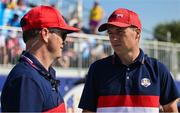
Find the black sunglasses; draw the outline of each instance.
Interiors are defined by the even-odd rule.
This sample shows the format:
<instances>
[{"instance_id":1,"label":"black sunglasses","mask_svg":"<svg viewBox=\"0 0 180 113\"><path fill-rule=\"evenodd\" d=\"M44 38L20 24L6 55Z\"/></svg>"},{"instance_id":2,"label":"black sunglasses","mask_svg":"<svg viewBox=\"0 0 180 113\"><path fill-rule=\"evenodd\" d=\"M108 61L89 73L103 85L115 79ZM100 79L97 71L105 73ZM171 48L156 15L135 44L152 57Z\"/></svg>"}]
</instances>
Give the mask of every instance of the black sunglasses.
<instances>
[{"instance_id":1,"label":"black sunglasses","mask_svg":"<svg viewBox=\"0 0 180 113\"><path fill-rule=\"evenodd\" d=\"M67 36L67 32L64 31L56 28L50 28L48 29L50 33L54 33L61 37L64 42Z\"/></svg>"}]
</instances>

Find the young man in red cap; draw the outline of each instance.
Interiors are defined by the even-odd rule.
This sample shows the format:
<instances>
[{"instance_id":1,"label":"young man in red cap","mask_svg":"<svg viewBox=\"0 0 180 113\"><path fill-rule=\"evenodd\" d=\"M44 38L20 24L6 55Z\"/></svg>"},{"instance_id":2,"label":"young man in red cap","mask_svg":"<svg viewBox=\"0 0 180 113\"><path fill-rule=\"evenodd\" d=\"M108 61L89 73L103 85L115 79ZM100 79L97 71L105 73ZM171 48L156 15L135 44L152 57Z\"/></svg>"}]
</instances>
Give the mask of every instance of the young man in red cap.
<instances>
[{"instance_id":1,"label":"young man in red cap","mask_svg":"<svg viewBox=\"0 0 180 113\"><path fill-rule=\"evenodd\" d=\"M101 31L107 30L112 47L114 50L114 54L106 58L97 61L91 65L86 79L85 85L80 102L79 107L83 109L84 112L135 112L139 113L146 112L146 113L153 112L159 113L159 107L162 105L163 110L166 112L178 112L177 106L179 95L179 93L172 77L166 66L161 63L155 59L149 57L143 53L142 49L139 48L140 34L142 29L140 20L138 16L135 12L123 8L119 8L113 12L109 18L107 23L101 25L98 30Z\"/></svg>"},{"instance_id":2,"label":"young man in red cap","mask_svg":"<svg viewBox=\"0 0 180 113\"><path fill-rule=\"evenodd\" d=\"M76 32L80 29L68 26L64 20L61 14L55 8L48 6L39 6L34 8L33 8L22 18L20 23L23 31L23 38L26 45L26 50L22 54L19 60L19 63L13 68L9 74L7 79L4 85L1 97L2 112L65 112L65 107L63 99L60 95L58 88L59 81L55 78L55 70L51 66L52 63L61 57L65 39L67 34L72 32Z\"/></svg>"}]
</instances>

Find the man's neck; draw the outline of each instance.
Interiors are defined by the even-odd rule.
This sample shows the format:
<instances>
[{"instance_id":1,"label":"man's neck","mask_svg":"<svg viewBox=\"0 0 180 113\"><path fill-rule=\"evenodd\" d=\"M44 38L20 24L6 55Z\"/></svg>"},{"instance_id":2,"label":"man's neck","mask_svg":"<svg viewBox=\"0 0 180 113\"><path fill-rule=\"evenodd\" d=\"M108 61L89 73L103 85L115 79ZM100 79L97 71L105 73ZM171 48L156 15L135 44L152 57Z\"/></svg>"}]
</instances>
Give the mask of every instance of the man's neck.
<instances>
[{"instance_id":1,"label":"man's neck","mask_svg":"<svg viewBox=\"0 0 180 113\"><path fill-rule=\"evenodd\" d=\"M51 67L52 62L53 62L49 56L50 55L44 54L48 52L30 52L35 56L33 57L37 57L36 58L44 67L48 72L50 65Z\"/></svg>"},{"instance_id":2,"label":"man's neck","mask_svg":"<svg viewBox=\"0 0 180 113\"><path fill-rule=\"evenodd\" d=\"M122 63L123 64L128 66L129 65L133 63L134 63L134 62L138 56L140 52L140 49L135 49L137 50L132 51L122 54L118 54L118 56L120 59Z\"/></svg>"},{"instance_id":3,"label":"man's neck","mask_svg":"<svg viewBox=\"0 0 180 113\"><path fill-rule=\"evenodd\" d=\"M33 55L35 56L33 57L37 57L36 58L44 67L48 72L48 70L53 61L50 55L45 46L42 42L39 41L39 38L36 39L30 40L29 40L26 45L26 50L27 50Z\"/></svg>"}]
</instances>

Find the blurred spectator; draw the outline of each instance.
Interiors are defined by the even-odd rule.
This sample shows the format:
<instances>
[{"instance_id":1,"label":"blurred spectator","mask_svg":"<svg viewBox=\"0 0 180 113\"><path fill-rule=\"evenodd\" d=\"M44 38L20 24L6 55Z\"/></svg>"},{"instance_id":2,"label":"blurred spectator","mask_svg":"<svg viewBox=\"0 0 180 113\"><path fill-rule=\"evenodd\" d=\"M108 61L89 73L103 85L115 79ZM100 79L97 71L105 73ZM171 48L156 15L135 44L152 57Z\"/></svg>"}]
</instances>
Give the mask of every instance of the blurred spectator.
<instances>
[{"instance_id":1,"label":"blurred spectator","mask_svg":"<svg viewBox=\"0 0 180 113\"><path fill-rule=\"evenodd\" d=\"M81 43L80 46L80 52L82 59L82 67L89 67L89 64L92 62L91 51L94 46L96 42L93 38L94 37L89 37L89 38L84 40L81 42L79 43Z\"/></svg>"},{"instance_id":2,"label":"blurred spectator","mask_svg":"<svg viewBox=\"0 0 180 113\"><path fill-rule=\"evenodd\" d=\"M91 53L92 59L95 60L101 59L107 57L107 55L104 51L104 46L102 41L101 40L97 40L97 43L95 47L93 49L92 47Z\"/></svg>"},{"instance_id":3,"label":"blurred spectator","mask_svg":"<svg viewBox=\"0 0 180 113\"><path fill-rule=\"evenodd\" d=\"M0 30L0 64L7 64L7 58L8 58L6 50L5 41L5 37Z\"/></svg>"},{"instance_id":4,"label":"blurred spectator","mask_svg":"<svg viewBox=\"0 0 180 113\"><path fill-rule=\"evenodd\" d=\"M6 7L9 9L13 9L16 8L16 1L14 0L9 0L7 3Z\"/></svg>"},{"instance_id":5,"label":"blurred spectator","mask_svg":"<svg viewBox=\"0 0 180 113\"><path fill-rule=\"evenodd\" d=\"M63 52L62 58L58 60L55 64L56 66L60 66L64 68L75 67L79 66L78 65L77 58L78 60L78 54L74 49L74 38L68 37L67 36L66 40L63 50L62 54Z\"/></svg>"},{"instance_id":6,"label":"blurred spectator","mask_svg":"<svg viewBox=\"0 0 180 113\"><path fill-rule=\"evenodd\" d=\"M7 24L8 26L19 27L20 27L20 25L19 16L16 14L14 14L12 19L9 20Z\"/></svg>"},{"instance_id":7,"label":"blurred spectator","mask_svg":"<svg viewBox=\"0 0 180 113\"><path fill-rule=\"evenodd\" d=\"M81 32L89 34L91 34L91 31L87 28L82 25L79 21L78 17L74 17L68 21L69 25L76 27L81 29Z\"/></svg>"},{"instance_id":8,"label":"blurred spectator","mask_svg":"<svg viewBox=\"0 0 180 113\"><path fill-rule=\"evenodd\" d=\"M30 10L30 7L26 5L25 6L24 0L17 0L17 6L14 10L14 14L15 13L20 17L18 18L22 18L24 14Z\"/></svg>"},{"instance_id":9,"label":"blurred spectator","mask_svg":"<svg viewBox=\"0 0 180 113\"><path fill-rule=\"evenodd\" d=\"M26 10L26 6L27 7L24 3L24 0L17 0L17 7L22 10Z\"/></svg>"},{"instance_id":10,"label":"blurred spectator","mask_svg":"<svg viewBox=\"0 0 180 113\"><path fill-rule=\"evenodd\" d=\"M0 4L0 17L2 18L3 17L4 7L3 3L1 1ZM2 25L2 19L0 19L0 25Z\"/></svg>"},{"instance_id":11,"label":"blurred spectator","mask_svg":"<svg viewBox=\"0 0 180 113\"><path fill-rule=\"evenodd\" d=\"M19 27L19 18L21 18L26 12L30 10L30 7L29 7L24 4L24 0L6 0L8 1L1 2L0 6L1 4L1 7L0 14L2 18L1 19L0 24L4 26L8 25L11 26ZM3 5L4 3L5 7L3 9Z\"/></svg>"},{"instance_id":12,"label":"blurred spectator","mask_svg":"<svg viewBox=\"0 0 180 113\"><path fill-rule=\"evenodd\" d=\"M26 46L23 40L22 33L22 31L17 31L17 37L19 41L20 48L22 48L22 50L25 49Z\"/></svg>"},{"instance_id":13,"label":"blurred spectator","mask_svg":"<svg viewBox=\"0 0 180 113\"><path fill-rule=\"evenodd\" d=\"M63 55L65 56L65 60L64 61L68 62L69 60L69 66L72 67L77 67L78 65L77 66L78 61L77 63L78 55L79 54L75 51L74 46L74 38L68 37L66 39L66 43L63 50Z\"/></svg>"},{"instance_id":14,"label":"blurred spectator","mask_svg":"<svg viewBox=\"0 0 180 113\"><path fill-rule=\"evenodd\" d=\"M13 13L14 10L7 8L5 8L3 12L2 23L2 25L7 25L7 24L9 21L13 16L14 12Z\"/></svg>"},{"instance_id":15,"label":"blurred spectator","mask_svg":"<svg viewBox=\"0 0 180 113\"><path fill-rule=\"evenodd\" d=\"M1 0L0 3L2 3L3 8L5 8L9 0Z\"/></svg>"},{"instance_id":16,"label":"blurred spectator","mask_svg":"<svg viewBox=\"0 0 180 113\"><path fill-rule=\"evenodd\" d=\"M71 26L75 26L79 28L80 26L79 19L76 17L74 17L68 21L68 24Z\"/></svg>"},{"instance_id":17,"label":"blurred spectator","mask_svg":"<svg viewBox=\"0 0 180 113\"><path fill-rule=\"evenodd\" d=\"M100 6L98 1L95 1L94 5L90 12L90 19L89 26L92 34L97 34L97 28L99 25L99 24L103 18L103 12L104 12L101 6Z\"/></svg>"},{"instance_id":18,"label":"blurred spectator","mask_svg":"<svg viewBox=\"0 0 180 113\"><path fill-rule=\"evenodd\" d=\"M15 31L11 31L7 34L9 34L9 36L6 41L6 45L8 56L8 62L10 62L14 64L15 63L16 63L18 58L22 51L22 50L19 43L19 39L17 37L17 32Z\"/></svg>"},{"instance_id":19,"label":"blurred spectator","mask_svg":"<svg viewBox=\"0 0 180 113\"><path fill-rule=\"evenodd\" d=\"M63 55L61 59L58 59L58 63L59 62L61 67L65 68L69 68L70 66L70 60L68 56ZM57 65L56 64L56 66L57 66Z\"/></svg>"},{"instance_id":20,"label":"blurred spectator","mask_svg":"<svg viewBox=\"0 0 180 113\"><path fill-rule=\"evenodd\" d=\"M91 45L89 40L87 39L82 42L81 43L81 54L83 59L85 60L89 59L91 49Z\"/></svg>"}]
</instances>

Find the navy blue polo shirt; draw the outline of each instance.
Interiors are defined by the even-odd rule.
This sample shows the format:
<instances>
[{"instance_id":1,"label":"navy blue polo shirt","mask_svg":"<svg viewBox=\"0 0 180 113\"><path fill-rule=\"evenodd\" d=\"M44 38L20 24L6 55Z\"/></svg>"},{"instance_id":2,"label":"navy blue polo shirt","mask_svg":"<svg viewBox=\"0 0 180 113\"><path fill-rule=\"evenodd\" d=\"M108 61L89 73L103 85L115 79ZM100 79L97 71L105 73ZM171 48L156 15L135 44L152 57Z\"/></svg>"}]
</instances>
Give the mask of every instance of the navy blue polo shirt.
<instances>
[{"instance_id":1,"label":"navy blue polo shirt","mask_svg":"<svg viewBox=\"0 0 180 113\"><path fill-rule=\"evenodd\" d=\"M81 98L79 105L80 108L92 111L103 112L159 112L159 105L165 105L179 97L179 93L172 77L166 66L161 63L155 59L151 58L144 54L142 50L140 50L140 53L135 62L128 66L122 64L118 56L115 54L106 58L97 61L93 63L90 67L86 80L84 89Z\"/></svg>"},{"instance_id":2,"label":"navy blue polo shirt","mask_svg":"<svg viewBox=\"0 0 180 113\"><path fill-rule=\"evenodd\" d=\"M55 70L51 67L50 67L48 72L34 56L27 52L23 52L23 55L32 63L33 61L33 64L28 63L27 61L22 58L20 58L19 63L15 65L16 66L12 69L7 78L3 88L1 98L2 112L47 112L45 111L52 112L65 112L65 108L63 99L60 95L59 91L58 90L54 90L49 80L44 78L40 72L31 65L33 65L42 71L42 72L47 73L54 78L55 78Z\"/></svg>"}]
</instances>

